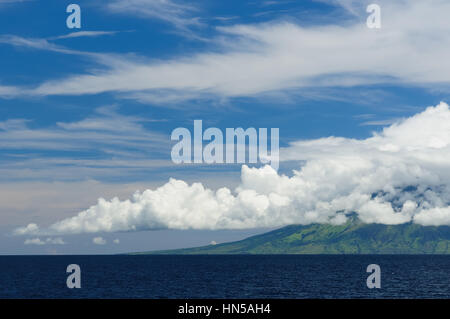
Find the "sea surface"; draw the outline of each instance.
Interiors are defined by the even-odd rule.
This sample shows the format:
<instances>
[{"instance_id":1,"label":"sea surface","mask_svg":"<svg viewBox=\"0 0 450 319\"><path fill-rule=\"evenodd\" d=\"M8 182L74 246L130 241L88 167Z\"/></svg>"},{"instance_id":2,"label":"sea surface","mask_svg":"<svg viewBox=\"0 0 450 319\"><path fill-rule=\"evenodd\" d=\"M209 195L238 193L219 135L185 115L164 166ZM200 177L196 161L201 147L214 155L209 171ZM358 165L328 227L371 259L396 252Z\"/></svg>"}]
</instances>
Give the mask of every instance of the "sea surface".
<instances>
[{"instance_id":1,"label":"sea surface","mask_svg":"<svg viewBox=\"0 0 450 319\"><path fill-rule=\"evenodd\" d=\"M117 255L113 256L0 256L0 298L437 298L450 298L450 256L430 255L295 255L187 256L178 255L166 256L141 255L134 256ZM66 279L70 274L65 272L68 264L78 264L81 269L81 289L69 289L66 285ZM369 275L366 271L368 264L378 264L381 268L381 289L367 289L366 280Z\"/></svg>"}]
</instances>

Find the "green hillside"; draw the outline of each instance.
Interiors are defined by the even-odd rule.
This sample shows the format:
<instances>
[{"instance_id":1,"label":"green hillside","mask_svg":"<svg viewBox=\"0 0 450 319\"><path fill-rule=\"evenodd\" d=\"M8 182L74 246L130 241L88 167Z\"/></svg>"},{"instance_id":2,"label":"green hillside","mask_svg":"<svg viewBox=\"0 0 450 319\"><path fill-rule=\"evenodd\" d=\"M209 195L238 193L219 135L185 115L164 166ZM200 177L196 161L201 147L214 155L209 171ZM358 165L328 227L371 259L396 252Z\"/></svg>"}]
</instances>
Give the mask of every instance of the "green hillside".
<instances>
[{"instance_id":1,"label":"green hillside","mask_svg":"<svg viewBox=\"0 0 450 319\"><path fill-rule=\"evenodd\" d=\"M235 242L192 248L173 250L136 253L137 254L446 254L450 253L450 226L422 226L412 223L397 225L365 224L353 220L343 225L337 226L326 224L316 224L304 226L300 225L293 225Z\"/></svg>"}]
</instances>

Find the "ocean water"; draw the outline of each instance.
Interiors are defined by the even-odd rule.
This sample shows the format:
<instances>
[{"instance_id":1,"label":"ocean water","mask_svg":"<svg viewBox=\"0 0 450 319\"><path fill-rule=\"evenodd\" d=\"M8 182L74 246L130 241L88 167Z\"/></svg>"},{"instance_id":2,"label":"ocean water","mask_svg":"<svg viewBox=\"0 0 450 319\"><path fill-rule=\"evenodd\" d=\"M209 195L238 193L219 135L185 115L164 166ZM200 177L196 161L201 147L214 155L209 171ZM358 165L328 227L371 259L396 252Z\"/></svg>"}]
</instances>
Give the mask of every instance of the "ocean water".
<instances>
[{"instance_id":1,"label":"ocean water","mask_svg":"<svg viewBox=\"0 0 450 319\"><path fill-rule=\"evenodd\" d=\"M0 256L0 298L257 298L450 298L450 256L430 255L345 255L277 255L255 256L251 255L233 256L118 256ZM81 268L81 289L68 289L66 285L67 274L66 269L68 264L78 264ZM381 289L367 289L366 280L369 275L366 271L368 264L378 264L381 268Z\"/></svg>"}]
</instances>

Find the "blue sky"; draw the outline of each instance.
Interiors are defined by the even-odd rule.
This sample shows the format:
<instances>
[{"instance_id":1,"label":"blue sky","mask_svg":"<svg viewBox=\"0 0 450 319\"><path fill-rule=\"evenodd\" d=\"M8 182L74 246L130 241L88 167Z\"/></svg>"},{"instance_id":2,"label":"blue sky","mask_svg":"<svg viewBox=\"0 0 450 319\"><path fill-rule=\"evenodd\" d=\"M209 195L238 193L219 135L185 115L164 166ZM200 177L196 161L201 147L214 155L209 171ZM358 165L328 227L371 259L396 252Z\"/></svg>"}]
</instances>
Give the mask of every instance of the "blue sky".
<instances>
[{"instance_id":1,"label":"blue sky","mask_svg":"<svg viewBox=\"0 0 450 319\"><path fill-rule=\"evenodd\" d=\"M440 54L436 48L446 52L448 39L437 45L429 42L427 35L434 34L439 42L444 21L431 26L425 18L422 37L418 36L411 45L410 37L416 30L410 24L402 25L399 17L423 20L414 6L402 1L396 6L380 0L385 25L379 30L367 29L365 5L349 1L194 1L185 2L146 0L120 1L77 1L81 8L82 29L68 29L65 22L68 2L60 1L0 1L0 187L3 194L0 198L0 253L104 253L185 247L238 239L272 227L251 227L239 230L168 230L64 235L65 245L23 245L26 238L11 235L14 228L31 223L48 225L95 205L98 197L127 199L135 191L156 188L172 177L190 182L200 182L213 189L225 186L233 189L239 184L240 165L174 165L170 158L170 133L177 127L192 128L194 119L202 119L205 127L280 128L280 147L287 147L294 141L336 136L351 139L366 139L394 122L421 112L428 106L449 100L448 79L443 73L450 67L445 63L439 65ZM436 9L430 9L432 1L426 1L424 15L445 6L445 2L435 1ZM108 240L107 245L94 245L91 239L100 235ZM281 162L280 172L290 174L291 162ZM370 41L379 42L379 50ZM120 239L120 244L113 244L113 239ZM426 46L431 52L419 50Z\"/></svg>"}]
</instances>

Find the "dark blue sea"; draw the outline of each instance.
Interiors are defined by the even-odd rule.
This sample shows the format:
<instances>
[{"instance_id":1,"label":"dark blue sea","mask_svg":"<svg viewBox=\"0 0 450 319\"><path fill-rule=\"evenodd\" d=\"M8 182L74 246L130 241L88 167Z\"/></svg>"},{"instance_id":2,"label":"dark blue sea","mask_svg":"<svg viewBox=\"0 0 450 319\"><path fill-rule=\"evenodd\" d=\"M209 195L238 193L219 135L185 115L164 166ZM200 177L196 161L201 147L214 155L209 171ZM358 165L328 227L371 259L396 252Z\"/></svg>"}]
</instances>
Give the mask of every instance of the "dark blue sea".
<instances>
[{"instance_id":1,"label":"dark blue sea","mask_svg":"<svg viewBox=\"0 0 450 319\"><path fill-rule=\"evenodd\" d=\"M450 298L450 256L430 255L343 255L272 255L256 256L252 255L232 256L125 256L0 256L0 298L257 298ZM78 264L81 269L81 289L69 289L66 285L67 274L66 267L70 264ZM370 274L365 271L369 264L378 264L381 268L381 289L369 289L366 285L366 279Z\"/></svg>"}]
</instances>

